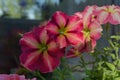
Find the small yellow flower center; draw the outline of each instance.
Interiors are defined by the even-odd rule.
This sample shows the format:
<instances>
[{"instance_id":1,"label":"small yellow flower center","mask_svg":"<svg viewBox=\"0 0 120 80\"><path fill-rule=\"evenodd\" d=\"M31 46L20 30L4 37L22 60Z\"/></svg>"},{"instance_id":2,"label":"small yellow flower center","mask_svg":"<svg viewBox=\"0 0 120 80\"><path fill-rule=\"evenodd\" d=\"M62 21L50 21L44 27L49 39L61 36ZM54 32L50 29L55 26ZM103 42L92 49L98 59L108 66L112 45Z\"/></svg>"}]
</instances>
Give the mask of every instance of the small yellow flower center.
<instances>
[{"instance_id":1,"label":"small yellow flower center","mask_svg":"<svg viewBox=\"0 0 120 80\"><path fill-rule=\"evenodd\" d=\"M47 51L48 47L45 43L41 43L41 45L40 43L38 47L39 49L39 50L43 52L46 51Z\"/></svg>"},{"instance_id":2,"label":"small yellow flower center","mask_svg":"<svg viewBox=\"0 0 120 80\"><path fill-rule=\"evenodd\" d=\"M84 37L89 39L90 37L90 30L88 29L84 29L83 31Z\"/></svg>"},{"instance_id":3,"label":"small yellow flower center","mask_svg":"<svg viewBox=\"0 0 120 80\"><path fill-rule=\"evenodd\" d=\"M114 10L110 8L107 10L112 13L114 12Z\"/></svg>"},{"instance_id":4,"label":"small yellow flower center","mask_svg":"<svg viewBox=\"0 0 120 80\"><path fill-rule=\"evenodd\" d=\"M59 29L59 34L61 35L65 35L66 31L67 30L63 27Z\"/></svg>"},{"instance_id":5,"label":"small yellow flower center","mask_svg":"<svg viewBox=\"0 0 120 80\"><path fill-rule=\"evenodd\" d=\"M106 12L113 13L116 11L112 8L108 8L106 11Z\"/></svg>"}]
</instances>

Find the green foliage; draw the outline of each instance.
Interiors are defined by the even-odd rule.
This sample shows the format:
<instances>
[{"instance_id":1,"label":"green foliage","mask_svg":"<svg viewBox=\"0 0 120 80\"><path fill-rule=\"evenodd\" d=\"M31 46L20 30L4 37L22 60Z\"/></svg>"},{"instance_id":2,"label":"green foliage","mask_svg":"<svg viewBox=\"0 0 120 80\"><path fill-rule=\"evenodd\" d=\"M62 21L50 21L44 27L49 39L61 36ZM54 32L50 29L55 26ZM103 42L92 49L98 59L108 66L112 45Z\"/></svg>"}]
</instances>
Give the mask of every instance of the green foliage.
<instances>
[{"instance_id":1,"label":"green foliage","mask_svg":"<svg viewBox=\"0 0 120 80\"><path fill-rule=\"evenodd\" d=\"M19 1L20 0L14 0L14 2L13 2L10 0L4 0L6 1L2 0L0 2L0 3L4 3L5 4L1 4L0 9L2 9L5 14L6 14L5 17L18 18L20 18L22 15L20 10Z\"/></svg>"},{"instance_id":2,"label":"green foliage","mask_svg":"<svg viewBox=\"0 0 120 80\"><path fill-rule=\"evenodd\" d=\"M67 62L66 58L63 57L61 61L61 65L53 72L53 80L75 80L72 73L72 70L69 66Z\"/></svg>"},{"instance_id":3,"label":"green foliage","mask_svg":"<svg viewBox=\"0 0 120 80\"><path fill-rule=\"evenodd\" d=\"M120 80L120 69L119 71L120 65L120 60L119 56L120 50L119 52L120 48L120 42L119 44L120 40L120 36L116 35L118 36L111 36L109 40L108 40L110 45L109 46L104 48L104 51L102 51L96 50L92 55L95 59L95 63L94 61L92 69L86 70L85 68L85 70L87 77L86 77L82 80Z\"/></svg>"}]
</instances>

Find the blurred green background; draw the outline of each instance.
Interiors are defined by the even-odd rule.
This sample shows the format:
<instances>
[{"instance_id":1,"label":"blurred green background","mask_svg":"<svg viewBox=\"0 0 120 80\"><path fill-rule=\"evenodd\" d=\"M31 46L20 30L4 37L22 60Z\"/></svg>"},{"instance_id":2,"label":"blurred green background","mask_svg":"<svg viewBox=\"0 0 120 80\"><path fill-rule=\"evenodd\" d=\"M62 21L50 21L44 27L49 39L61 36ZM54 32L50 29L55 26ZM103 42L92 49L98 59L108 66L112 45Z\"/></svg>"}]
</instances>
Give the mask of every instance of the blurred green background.
<instances>
[{"instance_id":1,"label":"blurred green background","mask_svg":"<svg viewBox=\"0 0 120 80\"><path fill-rule=\"evenodd\" d=\"M0 17L3 18L10 18L14 19L13 18L19 19L23 18L21 19L30 19L35 20L33 19L42 20L48 19L51 15L51 14L57 10L60 10L65 12L69 14L72 14L74 12L83 10L85 6L90 5L100 5L98 6L103 5L111 4L114 2L111 0L0 0Z\"/></svg>"}]
</instances>

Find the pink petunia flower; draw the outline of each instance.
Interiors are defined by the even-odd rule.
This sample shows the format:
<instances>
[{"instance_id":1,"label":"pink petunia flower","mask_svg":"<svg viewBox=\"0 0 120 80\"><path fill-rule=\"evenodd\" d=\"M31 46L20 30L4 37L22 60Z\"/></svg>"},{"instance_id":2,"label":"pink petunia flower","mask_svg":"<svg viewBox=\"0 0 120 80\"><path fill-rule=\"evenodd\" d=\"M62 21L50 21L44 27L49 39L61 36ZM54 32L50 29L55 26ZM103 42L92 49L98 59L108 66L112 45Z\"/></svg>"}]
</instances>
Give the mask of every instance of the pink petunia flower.
<instances>
[{"instance_id":1,"label":"pink petunia flower","mask_svg":"<svg viewBox=\"0 0 120 80\"><path fill-rule=\"evenodd\" d=\"M61 58L63 54L61 50L59 50L58 46L54 40L50 38L50 34L49 36L45 28L43 27L40 28L40 27L37 28L33 29L33 31L25 33L23 36L23 38L21 38L20 43L22 50L22 54L20 56L20 60L22 65L30 70L39 70L43 73L52 72L60 63L60 58Z\"/></svg>"},{"instance_id":2,"label":"pink petunia flower","mask_svg":"<svg viewBox=\"0 0 120 80\"><path fill-rule=\"evenodd\" d=\"M100 23L96 20L95 16L97 15L94 14L94 10L95 10L97 6L87 6L83 12L76 13L75 15L80 16L80 20L82 18L83 22L83 30L81 32L83 33L84 37L84 43L79 45L79 51L82 52L93 52L94 50L95 45L96 47L96 40L98 40L101 36L102 27L101 27ZM82 14L82 17L81 16Z\"/></svg>"},{"instance_id":3,"label":"pink petunia flower","mask_svg":"<svg viewBox=\"0 0 120 80\"><path fill-rule=\"evenodd\" d=\"M0 74L0 80L36 80L36 78L30 79L26 79L24 75L11 74L10 75L6 74Z\"/></svg>"},{"instance_id":4,"label":"pink petunia flower","mask_svg":"<svg viewBox=\"0 0 120 80\"><path fill-rule=\"evenodd\" d=\"M79 48L73 47L72 48L68 50L66 54L66 58L72 58L77 57L81 55L81 51L80 53L78 49Z\"/></svg>"},{"instance_id":5,"label":"pink petunia flower","mask_svg":"<svg viewBox=\"0 0 120 80\"><path fill-rule=\"evenodd\" d=\"M82 24L82 23L79 19L79 17L75 15L69 16L62 12L58 11L54 13L51 20L50 20L46 26L47 29L49 33L53 36L54 36L55 41L59 44L60 48L63 48L68 46L69 45L75 45L79 43L82 43L83 41L83 35L80 31L83 29Z\"/></svg>"},{"instance_id":6,"label":"pink petunia flower","mask_svg":"<svg viewBox=\"0 0 120 80\"><path fill-rule=\"evenodd\" d=\"M110 5L108 6L98 7L96 10L97 20L102 24L109 23L113 24L117 25L115 24L120 24L120 7L114 5Z\"/></svg>"}]
</instances>

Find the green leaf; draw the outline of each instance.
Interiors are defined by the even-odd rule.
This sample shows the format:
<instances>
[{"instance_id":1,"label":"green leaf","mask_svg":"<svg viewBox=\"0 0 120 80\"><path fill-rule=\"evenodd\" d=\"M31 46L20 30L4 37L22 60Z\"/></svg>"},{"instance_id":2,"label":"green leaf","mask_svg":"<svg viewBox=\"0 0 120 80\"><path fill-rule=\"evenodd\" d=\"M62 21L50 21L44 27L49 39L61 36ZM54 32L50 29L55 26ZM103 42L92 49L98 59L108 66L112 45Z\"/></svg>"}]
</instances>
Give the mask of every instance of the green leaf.
<instances>
[{"instance_id":1,"label":"green leaf","mask_svg":"<svg viewBox=\"0 0 120 80\"><path fill-rule=\"evenodd\" d=\"M106 62L105 63L110 70L114 71L115 69L115 67L112 63Z\"/></svg>"},{"instance_id":2,"label":"green leaf","mask_svg":"<svg viewBox=\"0 0 120 80\"><path fill-rule=\"evenodd\" d=\"M112 41L113 40L109 40L109 42L112 48L116 47L115 46Z\"/></svg>"},{"instance_id":3,"label":"green leaf","mask_svg":"<svg viewBox=\"0 0 120 80\"><path fill-rule=\"evenodd\" d=\"M118 65L118 61L116 59L113 63L114 65Z\"/></svg>"},{"instance_id":4,"label":"green leaf","mask_svg":"<svg viewBox=\"0 0 120 80\"><path fill-rule=\"evenodd\" d=\"M118 77L113 80L120 80L120 77Z\"/></svg>"},{"instance_id":5,"label":"green leaf","mask_svg":"<svg viewBox=\"0 0 120 80\"><path fill-rule=\"evenodd\" d=\"M117 66L120 67L120 60L118 60L118 62Z\"/></svg>"},{"instance_id":6,"label":"green leaf","mask_svg":"<svg viewBox=\"0 0 120 80\"><path fill-rule=\"evenodd\" d=\"M109 37L115 39L120 40L120 36L119 35L116 35Z\"/></svg>"},{"instance_id":7,"label":"green leaf","mask_svg":"<svg viewBox=\"0 0 120 80\"><path fill-rule=\"evenodd\" d=\"M115 59L115 54L110 53L109 55L113 58L111 59Z\"/></svg>"}]
</instances>

